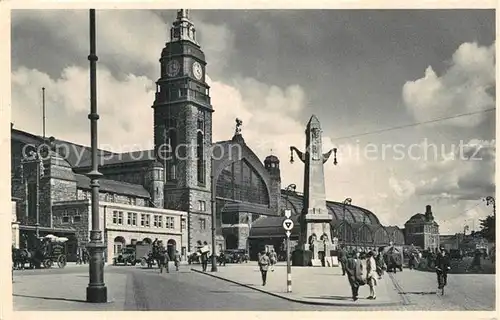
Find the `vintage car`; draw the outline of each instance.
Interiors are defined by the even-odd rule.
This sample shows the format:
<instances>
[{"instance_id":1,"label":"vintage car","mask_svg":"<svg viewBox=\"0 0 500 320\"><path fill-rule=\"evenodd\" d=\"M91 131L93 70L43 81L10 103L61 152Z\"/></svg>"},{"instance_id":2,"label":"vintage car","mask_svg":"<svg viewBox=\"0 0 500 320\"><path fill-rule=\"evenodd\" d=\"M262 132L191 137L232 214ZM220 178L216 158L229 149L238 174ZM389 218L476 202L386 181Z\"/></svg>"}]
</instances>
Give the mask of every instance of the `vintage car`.
<instances>
[{"instance_id":1,"label":"vintage car","mask_svg":"<svg viewBox=\"0 0 500 320\"><path fill-rule=\"evenodd\" d=\"M123 248L118 256L113 258L113 265L115 265L122 264L126 266L129 264L133 266L136 264L136 252L135 248L128 247L124 248Z\"/></svg>"},{"instance_id":2,"label":"vintage car","mask_svg":"<svg viewBox=\"0 0 500 320\"><path fill-rule=\"evenodd\" d=\"M224 252L224 256L227 263L241 263L245 262L247 263L249 259L249 257L245 250L241 249L233 249L229 250L225 250Z\"/></svg>"},{"instance_id":3,"label":"vintage car","mask_svg":"<svg viewBox=\"0 0 500 320\"><path fill-rule=\"evenodd\" d=\"M394 272L394 274L398 268L402 273L403 269L403 259L404 261L403 252L403 247L399 246L386 246L388 247L384 247L384 260L387 266L387 271L390 272Z\"/></svg>"}]
</instances>

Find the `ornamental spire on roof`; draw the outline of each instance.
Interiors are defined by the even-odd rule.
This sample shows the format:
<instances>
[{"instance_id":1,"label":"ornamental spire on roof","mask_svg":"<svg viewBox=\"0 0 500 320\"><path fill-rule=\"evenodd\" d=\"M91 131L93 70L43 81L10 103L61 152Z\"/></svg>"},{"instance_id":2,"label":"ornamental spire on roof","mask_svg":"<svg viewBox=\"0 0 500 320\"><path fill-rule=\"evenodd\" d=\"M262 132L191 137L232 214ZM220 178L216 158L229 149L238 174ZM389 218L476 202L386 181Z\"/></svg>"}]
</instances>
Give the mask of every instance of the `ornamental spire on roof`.
<instances>
[{"instance_id":1,"label":"ornamental spire on roof","mask_svg":"<svg viewBox=\"0 0 500 320\"><path fill-rule=\"evenodd\" d=\"M170 41L173 42L183 40L187 40L199 45L196 39L196 31L193 23L189 19L189 9L178 9L177 12L177 18L173 23L171 29Z\"/></svg>"},{"instance_id":2,"label":"ornamental spire on roof","mask_svg":"<svg viewBox=\"0 0 500 320\"><path fill-rule=\"evenodd\" d=\"M177 20L182 20L184 19L189 20L189 9L180 9L178 10L177 11Z\"/></svg>"}]
</instances>

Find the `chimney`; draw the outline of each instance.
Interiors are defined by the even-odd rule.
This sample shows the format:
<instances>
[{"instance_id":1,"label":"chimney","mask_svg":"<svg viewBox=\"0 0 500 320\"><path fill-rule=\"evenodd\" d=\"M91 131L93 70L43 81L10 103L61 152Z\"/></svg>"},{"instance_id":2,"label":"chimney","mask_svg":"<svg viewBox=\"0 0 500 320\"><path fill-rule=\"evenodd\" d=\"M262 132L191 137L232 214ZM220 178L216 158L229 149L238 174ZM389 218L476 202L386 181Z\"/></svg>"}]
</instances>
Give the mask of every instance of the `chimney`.
<instances>
[{"instance_id":1,"label":"chimney","mask_svg":"<svg viewBox=\"0 0 500 320\"><path fill-rule=\"evenodd\" d=\"M426 205L426 213L432 213L431 209L431 205Z\"/></svg>"}]
</instances>

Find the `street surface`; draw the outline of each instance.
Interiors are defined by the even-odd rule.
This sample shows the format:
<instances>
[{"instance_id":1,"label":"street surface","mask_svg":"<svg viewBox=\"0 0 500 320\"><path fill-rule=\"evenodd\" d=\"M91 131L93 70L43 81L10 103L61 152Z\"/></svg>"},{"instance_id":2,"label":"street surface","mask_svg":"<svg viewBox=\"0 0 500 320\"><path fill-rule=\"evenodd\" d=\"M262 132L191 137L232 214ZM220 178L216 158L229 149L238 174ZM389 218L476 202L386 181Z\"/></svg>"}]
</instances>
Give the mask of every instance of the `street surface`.
<instances>
[{"instance_id":1,"label":"street surface","mask_svg":"<svg viewBox=\"0 0 500 320\"><path fill-rule=\"evenodd\" d=\"M159 274L158 269L143 269L139 267L105 266L105 281L108 287L108 296L114 303L97 305L85 303L85 291L88 281L88 265L68 267L63 269L15 271L13 287L14 299L14 311L55 310L142 311L146 310L161 311L326 311L351 311L376 310L397 311L410 310L433 311L464 310L487 311L494 310L495 302L495 275L450 275L445 296L436 296L436 282L434 273L408 270L391 276L386 280L395 283L391 288L394 294L401 297L401 304L394 306L367 306L351 307L316 305L310 305L293 302L226 281L192 271L191 268L202 269L199 265L183 265L178 273L172 265L170 274ZM220 268L240 268L245 269L240 265L229 265Z\"/></svg>"}]
</instances>

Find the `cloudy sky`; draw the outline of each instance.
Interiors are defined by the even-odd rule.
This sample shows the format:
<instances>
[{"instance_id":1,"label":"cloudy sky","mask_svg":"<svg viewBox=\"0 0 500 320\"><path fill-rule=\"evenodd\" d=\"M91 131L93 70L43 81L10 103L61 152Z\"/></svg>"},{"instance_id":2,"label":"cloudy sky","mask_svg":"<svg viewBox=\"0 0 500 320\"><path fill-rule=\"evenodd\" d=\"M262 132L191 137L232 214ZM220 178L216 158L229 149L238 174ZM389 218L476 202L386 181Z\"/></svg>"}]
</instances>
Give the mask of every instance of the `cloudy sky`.
<instances>
[{"instance_id":1,"label":"cloudy sky","mask_svg":"<svg viewBox=\"0 0 500 320\"><path fill-rule=\"evenodd\" d=\"M322 123L325 152L334 145L339 148L338 165L334 167L332 159L325 164L327 198L338 201L350 196L355 204L372 210L385 225L402 225L411 215L425 211L425 205L430 204L443 233L460 232L465 224L478 228L479 220L492 211L481 199L494 194L495 122L495 87L494 10L282 10L278 11L214 10L194 10L189 14L196 26L198 38L207 57L214 116L214 141L232 138L236 116L243 120L243 137L261 159L272 152L280 157L283 187L293 182L302 190L303 166L300 161L290 164L289 146L293 145L304 151L304 127L311 115L316 114ZM12 117L16 128L41 135L41 86L46 88L47 134L85 145L89 145L89 64L88 11L52 10L12 11ZM118 152L133 148L152 148L152 101L160 69L158 60L176 13L171 10L99 10L97 14L98 93L100 143Z\"/></svg>"}]
</instances>

